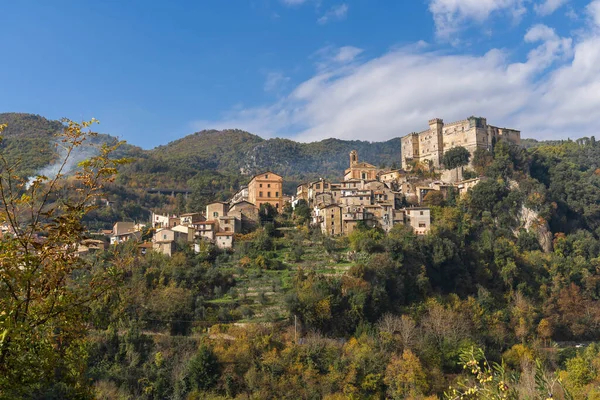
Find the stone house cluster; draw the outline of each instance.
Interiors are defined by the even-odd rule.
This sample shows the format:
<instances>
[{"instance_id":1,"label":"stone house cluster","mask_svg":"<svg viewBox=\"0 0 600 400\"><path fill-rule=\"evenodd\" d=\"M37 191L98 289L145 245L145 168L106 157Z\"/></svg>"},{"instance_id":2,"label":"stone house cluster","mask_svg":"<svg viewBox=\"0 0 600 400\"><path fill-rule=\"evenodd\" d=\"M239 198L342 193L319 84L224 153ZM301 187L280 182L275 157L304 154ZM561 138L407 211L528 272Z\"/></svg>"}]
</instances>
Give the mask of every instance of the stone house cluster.
<instances>
[{"instance_id":1,"label":"stone house cluster","mask_svg":"<svg viewBox=\"0 0 600 400\"><path fill-rule=\"evenodd\" d=\"M267 171L253 177L247 186L242 187L229 202L215 202L207 205L205 213L188 213L180 215L167 215L152 213L151 217L150 226L154 231L151 242L139 244L140 253L144 254L151 249L170 256L176 251L178 244L189 244L199 249L199 241L207 241L213 243L222 249L229 249L233 247L234 235L242 232L251 230L257 223L260 206L266 203L271 204L277 211L281 211L284 205L283 184L283 179L280 175ZM131 222L117 222L108 234L111 244L117 244L129 240L141 241L144 225Z\"/></svg>"},{"instance_id":2,"label":"stone house cluster","mask_svg":"<svg viewBox=\"0 0 600 400\"><path fill-rule=\"evenodd\" d=\"M151 218L152 226L155 230L152 240L153 249L167 255L172 255L176 249L178 243L186 243L197 245L199 241L207 241L215 244L222 249L229 249L233 247L234 235L241 233L243 228L247 228L255 224L258 216L256 207L246 201L241 201L231 205L225 202L216 202L206 205L206 213L189 213L178 216L172 215L164 215L153 213Z\"/></svg>"},{"instance_id":3,"label":"stone house cluster","mask_svg":"<svg viewBox=\"0 0 600 400\"><path fill-rule=\"evenodd\" d=\"M306 201L311 209L313 225L319 226L324 234L331 235L346 235L352 233L360 223L370 227L379 227L388 232L397 224L406 224L411 226L417 234L426 234L430 228L430 211L427 207L415 208L407 208L402 206L404 196L401 190L401 183L406 181L406 174L399 170L381 170L371 164L359 161L357 152L353 150L350 154L350 164L344 175L344 180L340 182L331 182L327 180L320 180L299 185L291 206L296 206L300 200Z\"/></svg>"},{"instance_id":4,"label":"stone house cluster","mask_svg":"<svg viewBox=\"0 0 600 400\"><path fill-rule=\"evenodd\" d=\"M460 146L464 147L472 154L479 148L491 150L498 140L506 140L516 144L520 144L520 131L512 129L496 127L488 124L486 118L470 117L467 119L447 124L441 119L436 118L429 121L429 129L418 133L411 133L401 138L401 161L402 169L409 170L412 162L419 162L437 169L442 168L442 158L445 152L455 147Z\"/></svg>"},{"instance_id":5,"label":"stone house cluster","mask_svg":"<svg viewBox=\"0 0 600 400\"><path fill-rule=\"evenodd\" d=\"M401 153L402 169L392 170L379 168L366 162L360 161L357 151L351 151L349 168L344 171L343 181L335 182L322 179L298 185L295 195L290 198L283 195L283 177L268 170L256 175L227 202L216 202L208 205L205 212L176 215L152 214L151 227L155 230L151 243L140 244L141 253L151 249L170 255L175 251L178 242L197 246L200 241L212 242L222 249L233 247L235 234L251 230L257 224L259 208L264 204L269 204L280 213L288 200L294 208L300 200L306 201L311 210L311 222L328 235L346 235L351 233L361 224L371 227L379 227L388 232L397 224L409 225L419 235L427 235L431 226L431 213L429 208L423 206L428 194L432 192L440 192L445 199L452 192L462 196L479 182L479 178L467 180L453 180L454 174L442 174L441 181L417 179L409 173L415 161L436 169L443 170L442 158L445 152L457 146L465 147L472 155L477 149L491 150L497 141L506 140L516 144L520 144L520 132L514 129L500 128L488 124L486 118L470 118L445 125L442 119L429 120L429 129L419 133L412 133L401 138ZM118 222L109 234L113 245L131 239L141 241L143 226L132 222Z\"/></svg>"}]
</instances>

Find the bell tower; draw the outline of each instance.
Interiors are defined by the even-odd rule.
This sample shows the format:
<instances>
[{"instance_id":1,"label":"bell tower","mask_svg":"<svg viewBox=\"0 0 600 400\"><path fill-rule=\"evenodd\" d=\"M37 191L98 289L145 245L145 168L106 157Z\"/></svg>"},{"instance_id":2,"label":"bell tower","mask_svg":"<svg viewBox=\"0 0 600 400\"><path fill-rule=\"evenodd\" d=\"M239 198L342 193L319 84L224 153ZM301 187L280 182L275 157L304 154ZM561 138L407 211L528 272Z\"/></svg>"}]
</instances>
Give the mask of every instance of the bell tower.
<instances>
[{"instance_id":1,"label":"bell tower","mask_svg":"<svg viewBox=\"0 0 600 400\"><path fill-rule=\"evenodd\" d=\"M352 150L350 153L350 168L358 163L358 154L356 150Z\"/></svg>"}]
</instances>

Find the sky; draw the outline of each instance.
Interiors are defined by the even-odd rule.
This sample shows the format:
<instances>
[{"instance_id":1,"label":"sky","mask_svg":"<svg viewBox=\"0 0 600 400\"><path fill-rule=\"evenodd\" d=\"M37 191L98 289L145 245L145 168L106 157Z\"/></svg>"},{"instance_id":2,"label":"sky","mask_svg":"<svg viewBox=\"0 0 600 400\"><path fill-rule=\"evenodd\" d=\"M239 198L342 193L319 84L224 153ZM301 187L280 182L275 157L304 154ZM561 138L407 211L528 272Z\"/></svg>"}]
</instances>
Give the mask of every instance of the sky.
<instances>
[{"instance_id":1,"label":"sky","mask_svg":"<svg viewBox=\"0 0 600 400\"><path fill-rule=\"evenodd\" d=\"M600 0L258 0L140 1L23 0L3 3L0 36L0 112L28 112L54 119L65 117L76 120L97 118L101 123L98 129L144 148L152 148L200 130L238 128L265 137L284 137L305 142L330 138L382 141L426 129L428 119L461 120L473 115L485 117L491 125L520 129L523 137L542 139L575 138L600 134L597 119L600 108Z\"/></svg>"}]
</instances>

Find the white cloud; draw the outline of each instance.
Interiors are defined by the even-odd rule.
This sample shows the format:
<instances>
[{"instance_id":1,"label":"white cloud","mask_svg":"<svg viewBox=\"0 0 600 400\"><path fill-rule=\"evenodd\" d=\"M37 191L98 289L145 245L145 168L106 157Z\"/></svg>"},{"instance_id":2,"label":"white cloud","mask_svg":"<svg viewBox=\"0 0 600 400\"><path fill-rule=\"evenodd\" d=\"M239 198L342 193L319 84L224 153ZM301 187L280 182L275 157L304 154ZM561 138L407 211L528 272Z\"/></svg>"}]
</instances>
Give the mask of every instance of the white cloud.
<instances>
[{"instance_id":1,"label":"white cloud","mask_svg":"<svg viewBox=\"0 0 600 400\"><path fill-rule=\"evenodd\" d=\"M541 3L534 5L534 9L537 14L542 16L546 16L551 14L561 7L566 4L570 0L545 0Z\"/></svg>"},{"instance_id":2,"label":"white cloud","mask_svg":"<svg viewBox=\"0 0 600 400\"><path fill-rule=\"evenodd\" d=\"M571 20L573 21L577 21L579 18L578 14L575 11L572 7L569 7L565 13L565 16Z\"/></svg>"},{"instance_id":3,"label":"white cloud","mask_svg":"<svg viewBox=\"0 0 600 400\"><path fill-rule=\"evenodd\" d=\"M534 5L534 9L536 13L542 16L546 16L551 14L555 12L559 8L568 2L568 0L545 0L541 3Z\"/></svg>"},{"instance_id":4,"label":"white cloud","mask_svg":"<svg viewBox=\"0 0 600 400\"><path fill-rule=\"evenodd\" d=\"M460 31L471 21L481 23L488 19L494 13L499 12L503 12L507 13L517 20L521 18L526 12L525 3L529 0L430 0L429 9L433 16L436 28L437 35L442 38L449 38L455 33Z\"/></svg>"},{"instance_id":5,"label":"white cloud","mask_svg":"<svg viewBox=\"0 0 600 400\"><path fill-rule=\"evenodd\" d=\"M426 46L413 45L392 50L376 58L329 65L327 69L318 69L314 76L298 85L285 97L270 105L233 111L217 121L198 122L194 128L242 128L263 136L290 136L298 140L309 141L332 137L346 139L385 140L425 129L430 118L439 117L451 121L474 115L487 117L490 124L521 129L523 136L544 139L597 135L597 111L600 107L600 0L596 0L587 7L589 17L596 27L578 35L576 39L560 37L551 27L536 24L527 31L523 41L532 49L522 60L512 61L508 51L493 49L482 55L450 54L433 51ZM343 54L341 48L337 53L331 48L330 54Z\"/></svg>"},{"instance_id":6,"label":"white cloud","mask_svg":"<svg viewBox=\"0 0 600 400\"><path fill-rule=\"evenodd\" d=\"M344 4L337 5L332 7L323 15L317 20L319 24L325 24L333 20L341 20L346 18L347 14L349 8L347 4L343 3Z\"/></svg>"},{"instance_id":7,"label":"white cloud","mask_svg":"<svg viewBox=\"0 0 600 400\"><path fill-rule=\"evenodd\" d=\"M290 79L290 78L285 76L282 72L269 72L267 74L264 86L264 91L269 92L277 92L283 90L286 86Z\"/></svg>"},{"instance_id":8,"label":"white cloud","mask_svg":"<svg viewBox=\"0 0 600 400\"><path fill-rule=\"evenodd\" d=\"M593 23L599 28L600 28L600 0L593 0L586 8L586 10L592 19Z\"/></svg>"},{"instance_id":9,"label":"white cloud","mask_svg":"<svg viewBox=\"0 0 600 400\"><path fill-rule=\"evenodd\" d=\"M359 54L363 52L363 50L359 48L351 46L346 46L339 48L339 49L334 57L334 60L341 63L353 61Z\"/></svg>"}]
</instances>

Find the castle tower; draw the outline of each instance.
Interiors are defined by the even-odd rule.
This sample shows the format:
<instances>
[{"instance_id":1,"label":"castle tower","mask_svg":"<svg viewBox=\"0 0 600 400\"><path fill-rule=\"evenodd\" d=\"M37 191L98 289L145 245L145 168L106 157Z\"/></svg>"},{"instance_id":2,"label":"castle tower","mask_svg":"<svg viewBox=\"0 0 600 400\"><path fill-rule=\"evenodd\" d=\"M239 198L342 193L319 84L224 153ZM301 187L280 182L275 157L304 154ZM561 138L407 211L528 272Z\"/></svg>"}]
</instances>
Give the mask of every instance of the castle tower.
<instances>
[{"instance_id":1,"label":"castle tower","mask_svg":"<svg viewBox=\"0 0 600 400\"><path fill-rule=\"evenodd\" d=\"M430 154L429 155L428 160L433 163L434 168L439 168L440 166L443 153L443 130L444 124L443 119L435 118L429 121L430 131L432 137L431 140L428 144Z\"/></svg>"},{"instance_id":2,"label":"castle tower","mask_svg":"<svg viewBox=\"0 0 600 400\"><path fill-rule=\"evenodd\" d=\"M352 150L350 153L350 165L351 167L357 164L358 162L358 154L356 150Z\"/></svg>"}]
</instances>

